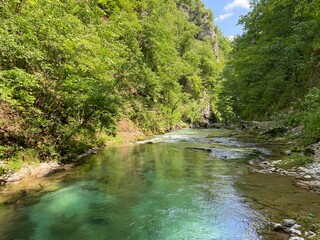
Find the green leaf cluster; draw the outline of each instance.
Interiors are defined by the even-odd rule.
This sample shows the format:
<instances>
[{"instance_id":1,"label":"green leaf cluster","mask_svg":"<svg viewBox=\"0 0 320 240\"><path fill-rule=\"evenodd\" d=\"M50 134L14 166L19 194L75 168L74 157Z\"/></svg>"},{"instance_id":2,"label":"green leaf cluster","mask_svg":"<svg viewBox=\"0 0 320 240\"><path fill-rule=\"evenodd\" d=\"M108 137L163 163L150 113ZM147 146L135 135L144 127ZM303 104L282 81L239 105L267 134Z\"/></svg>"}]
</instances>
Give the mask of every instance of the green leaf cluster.
<instances>
[{"instance_id":1,"label":"green leaf cluster","mask_svg":"<svg viewBox=\"0 0 320 240\"><path fill-rule=\"evenodd\" d=\"M22 147L38 149L41 160L56 154L66 155L87 149L91 145L95 144L97 132L104 132L110 135L115 134L117 121L124 115L134 121L144 129L155 132L173 127L184 122L193 123L201 118L204 103L213 105L217 98L217 78L224 64L225 53L229 48L229 44L213 23L213 15L200 0L191 1L185 0L91 0L51 0L18 0L16 1L0 1L0 99L18 110L20 118L18 125L23 129ZM6 143L8 136L0 141Z\"/></svg>"},{"instance_id":2,"label":"green leaf cluster","mask_svg":"<svg viewBox=\"0 0 320 240\"><path fill-rule=\"evenodd\" d=\"M298 102L313 88L319 88L320 36L319 32L320 26L320 6L319 1L313 0L298 1L286 0L257 0L252 2L252 11L242 17L239 23L243 24L245 31L243 35L236 38L229 60L222 76L222 89L220 95L219 111L226 117L236 115L249 119L263 120L269 118L279 111L287 110Z\"/></svg>"}]
</instances>

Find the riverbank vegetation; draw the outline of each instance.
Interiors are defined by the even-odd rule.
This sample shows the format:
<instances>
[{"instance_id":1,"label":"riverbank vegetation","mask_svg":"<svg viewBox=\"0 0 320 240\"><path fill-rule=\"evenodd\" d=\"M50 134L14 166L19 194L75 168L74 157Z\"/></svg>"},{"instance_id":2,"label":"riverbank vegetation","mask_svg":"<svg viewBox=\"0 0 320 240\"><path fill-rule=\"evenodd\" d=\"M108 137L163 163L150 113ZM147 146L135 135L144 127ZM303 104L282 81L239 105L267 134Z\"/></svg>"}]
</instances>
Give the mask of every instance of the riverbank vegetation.
<instances>
[{"instance_id":1,"label":"riverbank vegetation","mask_svg":"<svg viewBox=\"0 0 320 240\"><path fill-rule=\"evenodd\" d=\"M205 7L201 0L150 0L130 1L126 0L62 1L27 0L23 1L0 1L0 172L18 169L23 163L54 159L65 162L92 147L101 145L117 135L117 125L125 118L146 133L159 133L185 124L204 125L210 121L273 120L279 126L288 126L294 130L290 137L298 138L306 145L320 141L320 92L319 88L320 66L320 34L320 5L318 1L293 1L267 0L253 1L251 11L239 20L244 27L244 34L235 38L232 45L221 33L213 21L213 13Z\"/></svg>"},{"instance_id":2,"label":"riverbank vegetation","mask_svg":"<svg viewBox=\"0 0 320 240\"><path fill-rule=\"evenodd\" d=\"M219 99L219 110L222 116L227 119L235 119L239 117L245 120L274 120L292 128L302 126L302 135L296 135L305 145L320 141L320 61L320 37L319 33L320 25L320 2L315 0L307 1L260 0L252 2L252 11L240 19L240 23L244 25L244 34L235 39L232 51L222 77L223 86Z\"/></svg>"},{"instance_id":3,"label":"riverbank vegetation","mask_svg":"<svg viewBox=\"0 0 320 240\"><path fill-rule=\"evenodd\" d=\"M50 159L65 161L94 146L103 144L106 138L116 135L116 125L124 116L137 124L140 129L151 132L158 132L172 128L184 122L190 124L200 121L206 109L212 110L217 100L218 76L224 65L224 61L231 46L213 23L213 13L199 0L147 0L131 1L127 0L61 1L29 0L25 1L0 1L0 146L1 172L17 168L27 161L44 161Z\"/></svg>"}]
</instances>

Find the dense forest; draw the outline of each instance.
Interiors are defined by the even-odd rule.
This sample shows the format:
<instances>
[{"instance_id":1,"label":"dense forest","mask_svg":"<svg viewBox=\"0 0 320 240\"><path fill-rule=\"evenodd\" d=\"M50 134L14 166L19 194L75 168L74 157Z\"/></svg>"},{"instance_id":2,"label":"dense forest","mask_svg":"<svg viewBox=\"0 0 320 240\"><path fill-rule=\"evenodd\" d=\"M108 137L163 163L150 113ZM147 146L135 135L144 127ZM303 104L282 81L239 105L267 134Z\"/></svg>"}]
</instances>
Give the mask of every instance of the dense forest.
<instances>
[{"instance_id":1,"label":"dense forest","mask_svg":"<svg viewBox=\"0 0 320 240\"><path fill-rule=\"evenodd\" d=\"M194 124L202 121L204 113L212 111L215 107L219 90L218 76L223 68L227 53L230 51L230 44L213 23L213 13L199 0L92 0L57 0L53 1L37 0L21 0L17 1L0 1L0 156L2 163L8 163L5 167L0 165L2 172L20 167L24 161L44 161L48 159L58 159L62 161L70 159L92 147L103 144L109 136L116 136L116 126L120 119L126 118L135 123L144 131L155 133L171 129L183 123Z\"/></svg>"},{"instance_id":2,"label":"dense forest","mask_svg":"<svg viewBox=\"0 0 320 240\"><path fill-rule=\"evenodd\" d=\"M240 19L240 23L244 25L244 34L236 39L228 62L222 76L222 90L220 94L219 110L223 117L233 119L238 117L245 120L267 120L274 119L290 126L303 125L303 135L305 143L312 143L320 140L320 92L319 88L320 68L320 1L312 0L261 0L252 2L252 11Z\"/></svg>"},{"instance_id":3,"label":"dense forest","mask_svg":"<svg viewBox=\"0 0 320 240\"><path fill-rule=\"evenodd\" d=\"M225 38L214 23L214 16L211 10L206 9L201 0L68 0L45 1L41 0L0 1L0 144L1 172L17 169L26 161L44 161L50 159L66 161L94 146L99 146L117 134L116 126L122 118L132 121L144 132L155 133L163 132L185 124L202 125L209 121L274 120L293 127L303 125L303 141L308 144L320 141L320 92L319 87L320 65L320 2L315 0L257 0L251 2L251 11L238 22L244 26L244 33L231 42Z\"/></svg>"}]
</instances>

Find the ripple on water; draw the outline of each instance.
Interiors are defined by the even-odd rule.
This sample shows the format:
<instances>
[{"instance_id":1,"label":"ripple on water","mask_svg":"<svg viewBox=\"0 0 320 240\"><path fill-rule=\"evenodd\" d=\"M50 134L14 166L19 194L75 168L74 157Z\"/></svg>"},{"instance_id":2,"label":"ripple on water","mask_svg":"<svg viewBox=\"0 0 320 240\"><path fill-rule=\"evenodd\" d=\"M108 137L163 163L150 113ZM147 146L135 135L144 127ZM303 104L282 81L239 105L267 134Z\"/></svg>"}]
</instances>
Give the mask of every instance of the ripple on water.
<instances>
[{"instance_id":1,"label":"ripple on water","mask_svg":"<svg viewBox=\"0 0 320 240\"><path fill-rule=\"evenodd\" d=\"M241 159L251 153L253 148L245 144L239 143L234 138L214 138L216 145L208 135L221 136L218 130L182 130L153 138L153 142L163 142L167 144L141 144L125 146L111 147L91 158L90 162L79 167L79 171L62 182L59 190L43 195L37 203L15 212L16 217L6 225L9 239L62 239L67 240L72 239L151 239L160 240L183 239L257 240L261 238L258 232L264 222L263 218L248 205L235 186L237 180L246 167L241 161L223 161L219 159ZM203 148L207 151L194 150Z\"/></svg>"},{"instance_id":2,"label":"ripple on water","mask_svg":"<svg viewBox=\"0 0 320 240\"><path fill-rule=\"evenodd\" d=\"M250 154L247 152L242 151L244 150L233 149L223 148L223 149L215 147L213 148L212 149L210 155L215 158L222 159L237 159L245 157L243 156Z\"/></svg>"},{"instance_id":3,"label":"ripple on water","mask_svg":"<svg viewBox=\"0 0 320 240\"><path fill-rule=\"evenodd\" d=\"M224 146L237 147L239 148L244 147L251 147L256 146L254 145L256 144L252 143L241 142L234 138L226 137L215 137L210 139L212 142L217 143Z\"/></svg>"}]
</instances>

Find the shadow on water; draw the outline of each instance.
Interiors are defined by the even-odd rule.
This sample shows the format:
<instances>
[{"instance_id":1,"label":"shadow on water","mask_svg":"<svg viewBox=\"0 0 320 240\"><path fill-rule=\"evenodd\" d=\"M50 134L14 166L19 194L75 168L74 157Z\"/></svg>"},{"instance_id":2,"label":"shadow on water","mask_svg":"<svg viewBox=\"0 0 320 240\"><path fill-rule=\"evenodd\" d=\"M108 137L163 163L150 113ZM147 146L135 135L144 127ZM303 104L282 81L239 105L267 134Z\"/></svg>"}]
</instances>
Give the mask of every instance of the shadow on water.
<instances>
[{"instance_id":1,"label":"shadow on water","mask_svg":"<svg viewBox=\"0 0 320 240\"><path fill-rule=\"evenodd\" d=\"M111 147L101 152L79 167L76 171L59 182L54 190L31 196L34 200L19 208L14 205L0 207L0 239L210 239L233 240L280 239L266 228L268 220L280 220L285 217L294 217L298 214L308 213L311 209L318 213L320 208L315 195L305 192L294 185L291 179L275 175L259 175L250 171L248 160L265 158L272 153L272 149L268 149L251 142L240 141L227 137L225 130L181 130L154 138L144 143Z\"/></svg>"}]
</instances>

